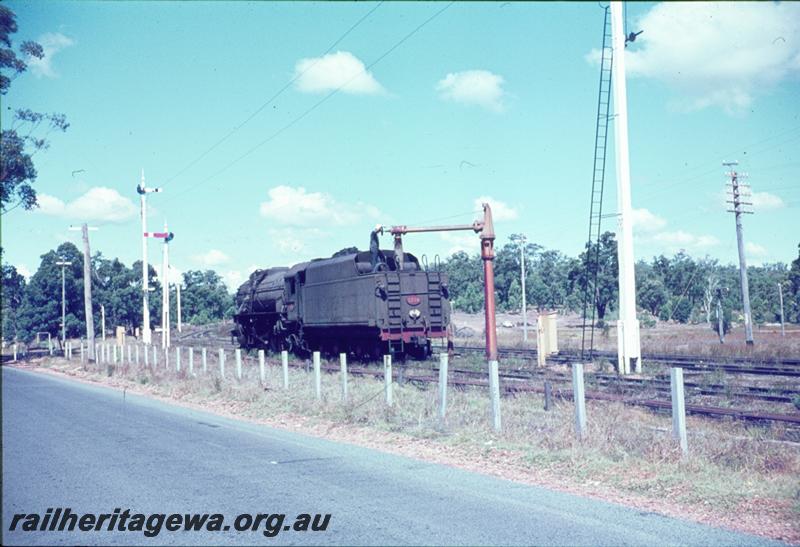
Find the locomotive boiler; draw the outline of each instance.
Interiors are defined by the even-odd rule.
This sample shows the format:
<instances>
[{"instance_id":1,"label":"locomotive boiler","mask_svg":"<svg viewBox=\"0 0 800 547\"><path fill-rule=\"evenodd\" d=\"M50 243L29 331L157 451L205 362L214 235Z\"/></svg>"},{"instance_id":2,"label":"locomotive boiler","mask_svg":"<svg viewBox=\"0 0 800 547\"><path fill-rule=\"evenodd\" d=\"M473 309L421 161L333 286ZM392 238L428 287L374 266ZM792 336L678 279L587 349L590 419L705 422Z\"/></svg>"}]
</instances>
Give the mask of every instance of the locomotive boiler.
<instances>
[{"instance_id":1,"label":"locomotive boiler","mask_svg":"<svg viewBox=\"0 0 800 547\"><path fill-rule=\"evenodd\" d=\"M442 272L423 270L415 255L383 250L383 261L374 269L368 252L355 252L285 267L256 270L237 291L234 335L242 348L265 348L273 351L286 350L300 354L316 351L333 354L343 352L366 358L377 358L386 353L402 357L424 358L431 354L431 340L447 338L450 322L447 275Z\"/></svg>"}]
</instances>

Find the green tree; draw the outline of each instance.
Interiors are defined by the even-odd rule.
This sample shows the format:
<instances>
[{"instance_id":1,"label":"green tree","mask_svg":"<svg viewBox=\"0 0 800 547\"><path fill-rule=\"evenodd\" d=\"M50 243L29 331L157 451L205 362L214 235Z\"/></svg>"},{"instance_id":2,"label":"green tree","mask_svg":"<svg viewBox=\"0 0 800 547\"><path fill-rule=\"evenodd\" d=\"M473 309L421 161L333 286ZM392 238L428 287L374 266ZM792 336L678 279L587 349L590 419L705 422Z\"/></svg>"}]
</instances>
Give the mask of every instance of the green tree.
<instances>
[{"instance_id":1,"label":"green tree","mask_svg":"<svg viewBox=\"0 0 800 547\"><path fill-rule=\"evenodd\" d=\"M453 307L466 312L476 312L482 310L484 298L483 291L483 277L480 258L477 254L471 256L460 250L443 263L443 270L448 274L450 297Z\"/></svg>"},{"instance_id":2,"label":"green tree","mask_svg":"<svg viewBox=\"0 0 800 547\"><path fill-rule=\"evenodd\" d=\"M74 244L67 242L41 256L42 261L37 271L31 278L23 297L18 317L19 337L27 341L32 339L36 332L49 332L53 338L60 337L61 327L61 303L62 299L61 284L61 267L55 264L62 259L72 263L64 269L65 276L66 332L68 337L81 336L84 330L83 286L82 277L82 254Z\"/></svg>"},{"instance_id":3,"label":"green tree","mask_svg":"<svg viewBox=\"0 0 800 547\"><path fill-rule=\"evenodd\" d=\"M784 304L785 308L785 318L789 321L800 323L800 244L798 244L798 257L792 263L788 275L786 292L787 296L786 300Z\"/></svg>"},{"instance_id":4,"label":"green tree","mask_svg":"<svg viewBox=\"0 0 800 547\"><path fill-rule=\"evenodd\" d=\"M221 277L213 270L199 271L189 270L183 274L182 305L182 314L185 321L194 324L204 324L233 316L233 297L228 291Z\"/></svg>"},{"instance_id":5,"label":"green tree","mask_svg":"<svg viewBox=\"0 0 800 547\"><path fill-rule=\"evenodd\" d=\"M661 280L657 278L649 278L638 284L637 285L637 300L640 306L648 311L655 316L659 316L660 311L662 306L667 303L669 297L666 288Z\"/></svg>"},{"instance_id":6,"label":"green tree","mask_svg":"<svg viewBox=\"0 0 800 547\"><path fill-rule=\"evenodd\" d=\"M601 235L599 243L587 242L585 250L581 254L577 263L573 263L572 269L569 274L570 290L580 290L582 294L588 287L589 293L595 295L593 302L595 306L598 321L603 321L608 310L613 309L618 293L618 277L617 244L613 232L606 232ZM593 283L596 275L596 289Z\"/></svg>"},{"instance_id":7,"label":"green tree","mask_svg":"<svg viewBox=\"0 0 800 547\"><path fill-rule=\"evenodd\" d=\"M0 136L0 208L2 212L21 206L25 209L32 209L37 205L36 192L32 186L37 174L32 159L35 154L48 148L47 135L54 130L64 132L69 126L64 115L55 113L45 114L34 112L28 109L17 109L13 114L9 129L4 127ZM6 94L13 79L27 69L27 65L18 55L12 46L11 35L17 32L16 15L4 5L0 5L0 94ZM40 44L26 40L20 45L19 55L41 58L45 55ZM11 201L16 203L8 208Z\"/></svg>"},{"instance_id":8,"label":"green tree","mask_svg":"<svg viewBox=\"0 0 800 547\"><path fill-rule=\"evenodd\" d=\"M18 315L24 296L26 286L25 279L22 275L18 273L15 267L6 263L2 263L2 338L5 340L12 340L17 336L18 324Z\"/></svg>"},{"instance_id":9,"label":"green tree","mask_svg":"<svg viewBox=\"0 0 800 547\"><path fill-rule=\"evenodd\" d=\"M94 269L93 280L93 305L95 313L99 313L100 305L105 307L107 333L113 334L116 326L124 326L129 333L141 323L142 307L140 280L141 276L140 269L136 270L126 267L118 258L106 259L98 252L92 260Z\"/></svg>"}]
</instances>

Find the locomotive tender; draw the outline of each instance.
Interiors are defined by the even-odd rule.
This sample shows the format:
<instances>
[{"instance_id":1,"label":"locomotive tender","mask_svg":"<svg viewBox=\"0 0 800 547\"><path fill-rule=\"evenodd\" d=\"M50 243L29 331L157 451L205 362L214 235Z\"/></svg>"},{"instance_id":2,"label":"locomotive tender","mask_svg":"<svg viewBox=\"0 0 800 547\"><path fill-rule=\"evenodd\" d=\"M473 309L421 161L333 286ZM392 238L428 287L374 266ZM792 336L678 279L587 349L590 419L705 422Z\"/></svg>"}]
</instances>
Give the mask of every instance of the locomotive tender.
<instances>
[{"instance_id":1,"label":"locomotive tender","mask_svg":"<svg viewBox=\"0 0 800 547\"><path fill-rule=\"evenodd\" d=\"M450 322L447 275L441 272L424 271L416 257L404 252L399 262L393 251L383 250L383 259L374 272L369 252L357 252L301 263L294 266L256 270L237 291L234 335L242 348L266 348L273 351L286 350L298 353L317 351L328 353L347 353L366 358L377 358L388 352L399 357L426 358L431 352L431 339L447 339Z\"/></svg>"}]
</instances>

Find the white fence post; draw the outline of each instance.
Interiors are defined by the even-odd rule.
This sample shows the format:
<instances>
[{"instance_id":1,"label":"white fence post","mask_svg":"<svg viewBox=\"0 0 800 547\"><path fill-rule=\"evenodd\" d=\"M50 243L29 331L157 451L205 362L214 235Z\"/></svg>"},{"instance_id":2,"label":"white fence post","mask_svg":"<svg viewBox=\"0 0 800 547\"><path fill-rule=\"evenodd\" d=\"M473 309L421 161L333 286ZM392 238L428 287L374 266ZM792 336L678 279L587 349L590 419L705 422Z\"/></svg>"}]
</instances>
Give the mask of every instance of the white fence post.
<instances>
[{"instance_id":1,"label":"white fence post","mask_svg":"<svg viewBox=\"0 0 800 547\"><path fill-rule=\"evenodd\" d=\"M242 364L241 349L236 348L235 352L236 370L236 376L238 380L242 380Z\"/></svg>"},{"instance_id":2,"label":"white fence post","mask_svg":"<svg viewBox=\"0 0 800 547\"><path fill-rule=\"evenodd\" d=\"M18 344L15 342L13 345L13 361L17 361Z\"/></svg>"},{"instance_id":3,"label":"white fence post","mask_svg":"<svg viewBox=\"0 0 800 547\"><path fill-rule=\"evenodd\" d=\"M498 361L494 360L489 361L489 372L490 378L489 382L492 413L493 430L500 433L502 427L501 418L500 396L499 379L499 368Z\"/></svg>"},{"instance_id":4,"label":"white fence post","mask_svg":"<svg viewBox=\"0 0 800 547\"><path fill-rule=\"evenodd\" d=\"M259 349L258 353L259 368L260 380L263 386L266 380L265 361L265 355L263 349Z\"/></svg>"},{"instance_id":5,"label":"white fence post","mask_svg":"<svg viewBox=\"0 0 800 547\"><path fill-rule=\"evenodd\" d=\"M440 401L439 415L440 419L444 420L446 415L447 395L448 368L449 362L449 354L445 352L440 354L439 373L439 403Z\"/></svg>"},{"instance_id":6,"label":"white fence post","mask_svg":"<svg viewBox=\"0 0 800 547\"><path fill-rule=\"evenodd\" d=\"M81 341L80 346L80 360L82 364L85 362L84 344L83 341Z\"/></svg>"},{"instance_id":7,"label":"white fence post","mask_svg":"<svg viewBox=\"0 0 800 547\"><path fill-rule=\"evenodd\" d=\"M575 408L575 419L576 433L579 439L584 439L586 432L586 417L585 400L583 364L579 363L572 364L573 388L573 393Z\"/></svg>"},{"instance_id":8,"label":"white fence post","mask_svg":"<svg viewBox=\"0 0 800 547\"><path fill-rule=\"evenodd\" d=\"M116 365L118 362L118 350L117 352L118 346L115 344L112 345L113 360L113 364Z\"/></svg>"},{"instance_id":9,"label":"white fence post","mask_svg":"<svg viewBox=\"0 0 800 547\"><path fill-rule=\"evenodd\" d=\"M201 350L201 354L202 368L204 374L208 373L207 372L207 348L203 347Z\"/></svg>"},{"instance_id":10,"label":"white fence post","mask_svg":"<svg viewBox=\"0 0 800 547\"><path fill-rule=\"evenodd\" d=\"M288 360L288 351L284 350L281 353L282 368L283 376L283 387L288 390L289 386Z\"/></svg>"},{"instance_id":11,"label":"white fence post","mask_svg":"<svg viewBox=\"0 0 800 547\"><path fill-rule=\"evenodd\" d=\"M683 369L678 367L672 367L670 370L672 413L673 423L673 437L679 442L681 450L685 456L688 452L688 448L685 417L684 385L683 374Z\"/></svg>"},{"instance_id":12,"label":"white fence post","mask_svg":"<svg viewBox=\"0 0 800 547\"><path fill-rule=\"evenodd\" d=\"M181 348L180 346L176 346L176 371L180 372L181 366Z\"/></svg>"},{"instance_id":13,"label":"white fence post","mask_svg":"<svg viewBox=\"0 0 800 547\"><path fill-rule=\"evenodd\" d=\"M127 347L127 360L128 364L132 364L132 348L130 344L128 344Z\"/></svg>"},{"instance_id":14,"label":"white fence post","mask_svg":"<svg viewBox=\"0 0 800 547\"><path fill-rule=\"evenodd\" d=\"M348 384L347 361L347 353L340 353L340 366L341 370L342 392L342 400L347 403L348 397Z\"/></svg>"},{"instance_id":15,"label":"white fence post","mask_svg":"<svg viewBox=\"0 0 800 547\"><path fill-rule=\"evenodd\" d=\"M158 366L158 353L157 349L155 345L152 346L153 360L153 366L156 367Z\"/></svg>"},{"instance_id":16,"label":"white fence post","mask_svg":"<svg viewBox=\"0 0 800 547\"><path fill-rule=\"evenodd\" d=\"M146 345L142 347L144 359L144 364L146 368L149 368L149 357L148 348Z\"/></svg>"},{"instance_id":17,"label":"white fence post","mask_svg":"<svg viewBox=\"0 0 800 547\"><path fill-rule=\"evenodd\" d=\"M193 371L194 351L193 347L189 347L188 352L188 372L190 376L194 375Z\"/></svg>"},{"instance_id":18,"label":"white fence post","mask_svg":"<svg viewBox=\"0 0 800 547\"><path fill-rule=\"evenodd\" d=\"M138 367L140 363L140 348L138 344L136 344L134 349L135 355L135 363Z\"/></svg>"},{"instance_id":19,"label":"white fence post","mask_svg":"<svg viewBox=\"0 0 800 547\"><path fill-rule=\"evenodd\" d=\"M49 356L53 356L54 351L51 337L49 337L48 340L48 350Z\"/></svg>"},{"instance_id":20,"label":"white fence post","mask_svg":"<svg viewBox=\"0 0 800 547\"><path fill-rule=\"evenodd\" d=\"M393 406L392 376L392 359L391 355L384 355L384 376L385 398L386 405L390 407Z\"/></svg>"},{"instance_id":21,"label":"white fence post","mask_svg":"<svg viewBox=\"0 0 800 547\"><path fill-rule=\"evenodd\" d=\"M321 400L321 381L320 358L320 352L316 351L312 355L313 360L315 395L317 400Z\"/></svg>"},{"instance_id":22,"label":"white fence post","mask_svg":"<svg viewBox=\"0 0 800 547\"><path fill-rule=\"evenodd\" d=\"M219 362L220 374L223 379L225 376L225 356L224 349L220 347L219 352Z\"/></svg>"}]
</instances>

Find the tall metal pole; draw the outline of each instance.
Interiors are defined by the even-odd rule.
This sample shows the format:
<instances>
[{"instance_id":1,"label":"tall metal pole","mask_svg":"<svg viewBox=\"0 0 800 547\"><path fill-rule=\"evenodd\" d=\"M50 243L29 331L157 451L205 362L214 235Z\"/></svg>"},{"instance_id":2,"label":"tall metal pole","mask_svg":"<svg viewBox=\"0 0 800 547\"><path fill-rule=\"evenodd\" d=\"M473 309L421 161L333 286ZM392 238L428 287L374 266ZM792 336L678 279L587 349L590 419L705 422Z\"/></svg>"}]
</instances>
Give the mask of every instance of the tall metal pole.
<instances>
[{"instance_id":1,"label":"tall metal pole","mask_svg":"<svg viewBox=\"0 0 800 547\"><path fill-rule=\"evenodd\" d=\"M717 297L717 320L718 334L721 344L724 344L724 319L722 305L721 290L718 290Z\"/></svg>"},{"instance_id":2,"label":"tall metal pole","mask_svg":"<svg viewBox=\"0 0 800 547\"><path fill-rule=\"evenodd\" d=\"M487 360L495 363L498 359L495 307L494 279L493 262L495 257L493 246L495 236L490 206L484 202L484 225L480 235L481 245L481 255L484 267L485 315L486 344Z\"/></svg>"},{"instance_id":3,"label":"tall metal pole","mask_svg":"<svg viewBox=\"0 0 800 547\"><path fill-rule=\"evenodd\" d=\"M780 304L781 329L781 335L785 337L784 314L784 309L782 291L782 284L778 283L779 298Z\"/></svg>"},{"instance_id":4,"label":"tall metal pole","mask_svg":"<svg viewBox=\"0 0 800 547\"><path fill-rule=\"evenodd\" d=\"M741 200L742 196L741 190L744 185L741 184L739 179L745 176L732 169L728 174L731 178L731 190L732 200L727 201L733 205L733 209L727 211L735 213L738 252L740 265L740 279L745 325L746 344L750 345L754 344L752 328L752 319L749 295L749 287L745 254L744 247L742 222L741 218L743 214L752 214L752 211L746 211L741 207L745 205L752 205L752 202L745 202ZM727 167L735 167L739 162L724 162L723 165Z\"/></svg>"},{"instance_id":5,"label":"tall metal pole","mask_svg":"<svg viewBox=\"0 0 800 547\"><path fill-rule=\"evenodd\" d=\"M55 265L61 266L62 272L62 280L61 309L62 313L61 316L62 338L62 345L65 344L66 337L65 336L65 267L71 265L71 261L66 261L62 260L56 262Z\"/></svg>"},{"instance_id":6,"label":"tall metal pole","mask_svg":"<svg viewBox=\"0 0 800 547\"><path fill-rule=\"evenodd\" d=\"M616 166L619 225L618 257L619 271L619 319L617 324L618 334L618 367L621 374L629 373L632 366L636 372L641 372L641 361L639 323L636 316L635 263L633 249L632 215L628 137L625 55L625 37L622 14L623 10L622 1L611 1L610 6L612 21L612 41L614 69L612 73L613 86Z\"/></svg>"},{"instance_id":7,"label":"tall metal pole","mask_svg":"<svg viewBox=\"0 0 800 547\"><path fill-rule=\"evenodd\" d=\"M520 252L521 266L521 278L522 300L523 331L523 339L526 343L528 340L527 306L526 303L526 283L525 260L525 248L526 238L523 236L521 240Z\"/></svg>"},{"instance_id":8,"label":"tall metal pole","mask_svg":"<svg viewBox=\"0 0 800 547\"><path fill-rule=\"evenodd\" d=\"M182 332L182 326L181 303L181 282L180 276L176 283L176 296L177 318L177 329L179 333Z\"/></svg>"},{"instance_id":9,"label":"tall metal pole","mask_svg":"<svg viewBox=\"0 0 800 547\"><path fill-rule=\"evenodd\" d=\"M94 340L95 336L94 327L92 301L91 278L91 260L89 238L88 232L90 228L85 222L81 227L83 242L83 250L84 258L83 271L84 281L84 300L86 329L88 352L88 360L95 360L94 348Z\"/></svg>"},{"instance_id":10,"label":"tall metal pole","mask_svg":"<svg viewBox=\"0 0 800 547\"><path fill-rule=\"evenodd\" d=\"M165 348L169 347L169 331L170 327L169 308L169 269L168 246L168 240L165 236L164 240L162 268L162 326L162 347ZM164 232L168 233L167 224L165 220L164 228Z\"/></svg>"},{"instance_id":11,"label":"tall metal pole","mask_svg":"<svg viewBox=\"0 0 800 547\"><path fill-rule=\"evenodd\" d=\"M151 336L149 306L149 272L147 250L147 218L146 197L147 193L160 192L161 188L146 188L145 183L144 172L142 168L141 177L141 182L137 187L137 191L140 195L142 231L142 279L143 301L143 312L142 341L146 344L151 344Z\"/></svg>"}]
</instances>

